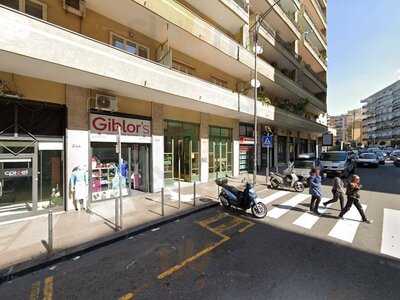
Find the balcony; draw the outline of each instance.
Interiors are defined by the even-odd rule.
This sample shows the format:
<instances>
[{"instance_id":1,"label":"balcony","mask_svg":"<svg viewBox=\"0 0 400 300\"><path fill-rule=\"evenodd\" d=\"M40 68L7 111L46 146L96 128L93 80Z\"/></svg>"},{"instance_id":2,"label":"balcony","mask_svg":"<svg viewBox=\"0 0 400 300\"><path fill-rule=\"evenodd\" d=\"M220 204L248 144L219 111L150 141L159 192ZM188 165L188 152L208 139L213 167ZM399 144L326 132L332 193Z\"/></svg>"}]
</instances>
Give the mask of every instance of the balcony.
<instances>
[{"instance_id":1,"label":"balcony","mask_svg":"<svg viewBox=\"0 0 400 300\"><path fill-rule=\"evenodd\" d=\"M326 14L325 10L320 6L319 0L306 0L302 3L304 3L304 7L307 9L310 14L310 16L317 28L319 30L323 32L325 31L327 27Z\"/></svg>"},{"instance_id":2,"label":"balcony","mask_svg":"<svg viewBox=\"0 0 400 300\"><path fill-rule=\"evenodd\" d=\"M279 28L280 35L283 40L290 43L301 38L301 34L297 24L295 15L298 10L297 4L292 0L280 0L279 5L275 5L272 11L266 16L265 21L270 24L272 28L277 29ZM264 12L271 8L275 1L271 0L250 0L250 6L254 14L260 15Z\"/></svg>"},{"instance_id":3,"label":"balcony","mask_svg":"<svg viewBox=\"0 0 400 300\"><path fill-rule=\"evenodd\" d=\"M245 0L210 0L206 1L190 0L185 0L186 2L198 11L209 18L217 24L229 32L230 34L235 35L239 33L244 25L249 24L249 18L248 5Z\"/></svg>"},{"instance_id":4,"label":"balcony","mask_svg":"<svg viewBox=\"0 0 400 300\"><path fill-rule=\"evenodd\" d=\"M313 36L313 40L314 38L318 44L326 50L327 48L327 42L326 35L319 30L314 23L310 16L310 13L306 6L305 8L302 19L299 23L303 25L306 32L310 32L311 36Z\"/></svg>"}]
</instances>

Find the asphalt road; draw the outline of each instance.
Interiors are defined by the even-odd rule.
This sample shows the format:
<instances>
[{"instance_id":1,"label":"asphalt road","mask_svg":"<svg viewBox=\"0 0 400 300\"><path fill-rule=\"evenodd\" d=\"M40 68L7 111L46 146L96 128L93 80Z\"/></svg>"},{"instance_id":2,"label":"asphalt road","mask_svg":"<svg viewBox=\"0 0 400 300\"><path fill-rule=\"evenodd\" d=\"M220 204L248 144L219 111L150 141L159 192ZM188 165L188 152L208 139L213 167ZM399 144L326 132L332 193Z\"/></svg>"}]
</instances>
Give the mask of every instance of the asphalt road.
<instances>
[{"instance_id":1,"label":"asphalt road","mask_svg":"<svg viewBox=\"0 0 400 300\"><path fill-rule=\"evenodd\" d=\"M177 221L75 258L4 283L0 287L0 299L222 299L400 299L400 259L380 253L383 208L400 209L400 168L385 166L378 169L357 169L363 183L362 201L367 207L367 214L376 221L371 225L359 223L353 242L346 242L330 237L327 232L337 223L338 203L331 207L326 212L310 230L294 225L293 221L304 215L307 208L308 200L287 209L288 200L298 194L289 193L268 205L270 212L274 209L286 212L282 217L274 219L272 214L263 220L255 220L245 214L233 212L227 214L220 208L206 210ZM324 193L329 196L329 186L324 186Z\"/></svg>"}]
</instances>

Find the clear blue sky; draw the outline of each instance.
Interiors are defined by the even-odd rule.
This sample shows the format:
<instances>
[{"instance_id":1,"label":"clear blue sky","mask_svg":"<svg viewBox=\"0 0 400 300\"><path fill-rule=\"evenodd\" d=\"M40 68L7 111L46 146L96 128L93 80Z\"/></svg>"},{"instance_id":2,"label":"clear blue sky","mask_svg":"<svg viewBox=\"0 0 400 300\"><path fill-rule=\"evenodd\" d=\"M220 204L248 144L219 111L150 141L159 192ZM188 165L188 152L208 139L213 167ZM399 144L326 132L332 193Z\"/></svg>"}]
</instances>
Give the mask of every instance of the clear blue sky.
<instances>
[{"instance_id":1,"label":"clear blue sky","mask_svg":"<svg viewBox=\"0 0 400 300\"><path fill-rule=\"evenodd\" d=\"M360 100L365 98L388 85L400 79L400 0L328 0L328 114L334 115L343 113L350 109L361 107Z\"/></svg>"}]
</instances>

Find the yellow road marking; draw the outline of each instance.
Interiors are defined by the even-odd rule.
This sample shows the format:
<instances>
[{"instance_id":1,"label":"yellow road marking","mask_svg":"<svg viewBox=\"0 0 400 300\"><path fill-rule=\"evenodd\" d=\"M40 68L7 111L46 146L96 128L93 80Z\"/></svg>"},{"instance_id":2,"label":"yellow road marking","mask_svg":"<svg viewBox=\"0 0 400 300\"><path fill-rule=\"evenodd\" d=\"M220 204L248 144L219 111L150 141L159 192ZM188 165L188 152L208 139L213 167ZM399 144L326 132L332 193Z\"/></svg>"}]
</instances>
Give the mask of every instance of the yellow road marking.
<instances>
[{"instance_id":1,"label":"yellow road marking","mask_svg":"<svg viewBox=\"0 0 400 300\"><path fill-rule=\"evenodd\" d=\"M245 231L249 228L255 225L255 223L248 221L248 225L247 225L239 230L238 231L239 233L243 233Z\"/></svg>"},{"instance_id":2,"label":"yellow road marking","mask_svg":"<svg viewBox=\"0 0 400 300\"><path fill-rule=\"evenodd\" d=\"M208 253L218 247L222 244L231 239L230 237L222 233L220 229L225 230L232 227L236 226L241 223L247 223L246 227L242 229L238 232L242 232L255 224L251 222L234 216L230 216L236 220L229 225L223 224L219 226L215 228L210 227L209 224L213 223L221 219L227 215L223 213L198 222L197 223L202 227L221 237L221 240L209 246L198 252L194 255L186 259L180 263L163 272L156 277L161 280L166 277L171 275L184 267L191 262ZM225 225L224 228L222 225Z\"/></svg>"},{"instance_id":3,"label":"yellow road marking","mask_svg":"<svg viewBox=\"0 0 400 300\"><path fill-rule=\"evenodd\" d=\"M132 293L128 293L125 295L120 297L119 300L130 300L134 299L134 294Z\"/></svg>"},{"instance_id":4,"label":"yellow road marking","mask_svg":"<svg viewBox=\"0 0 400 300\"><path fill-rule=\"evenodd\" d=\"M30 295L30 300L35 300L39 299L40 287L40 281L36 281L36 282L32 284Z\"/></svg>"},{"instance_id":5,"label":"yellow road marking","mask_svg":"<svg viewBox=\"0 0 400 300\"><path fill-rule=\"evenodd\" d=\"M232 228L238 225L243 223L243 221L239 220L238 220L234 218L232 222L222 224L214 228L216 231L220 232L231 229Z\"/></svg>"},{"instance_id":6,"label":"yellow road marking","mask_svg":"<svg viewBox=\"0 0 400 300\"><path fill-rule=\"evenodd\" d=\"M45 280L43 292L44 298L43 296L43 300L52 300L53 298L53 276L50 276L45 279Z\"/></svg>"}]
</instances>

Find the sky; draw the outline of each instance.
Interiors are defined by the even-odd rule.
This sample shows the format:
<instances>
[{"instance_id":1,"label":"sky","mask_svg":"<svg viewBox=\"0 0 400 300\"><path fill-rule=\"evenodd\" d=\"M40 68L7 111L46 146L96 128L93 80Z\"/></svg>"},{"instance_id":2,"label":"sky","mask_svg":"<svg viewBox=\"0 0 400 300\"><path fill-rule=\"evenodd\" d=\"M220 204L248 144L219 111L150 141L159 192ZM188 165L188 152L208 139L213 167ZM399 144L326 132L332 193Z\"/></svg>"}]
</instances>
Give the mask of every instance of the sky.
<instances>
[{"instance_id":1,"label":"sky","mask_svg":"<svg viewBox=\"0 0 400 300\"><path fill-rule=\"evenodd\" d=\"M366 98L385 87L400 79L400 0L328 0L328 114L335 115L344 113L351 109L361 107L360 100Z\"/></svg>"}]
</instances>

